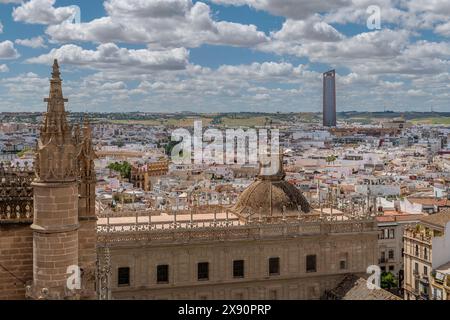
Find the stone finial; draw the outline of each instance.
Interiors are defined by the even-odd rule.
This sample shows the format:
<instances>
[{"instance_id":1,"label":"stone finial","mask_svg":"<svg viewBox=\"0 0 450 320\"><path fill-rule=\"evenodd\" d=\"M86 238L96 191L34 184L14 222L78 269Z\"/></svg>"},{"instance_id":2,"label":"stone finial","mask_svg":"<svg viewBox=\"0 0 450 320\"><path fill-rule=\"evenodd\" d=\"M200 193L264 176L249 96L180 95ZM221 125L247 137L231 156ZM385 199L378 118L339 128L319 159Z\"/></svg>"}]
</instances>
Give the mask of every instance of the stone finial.
<instances>
[{"instance_id":1,"label":"stone finial","mask_svg":"<svg viewBox=\"0 0 450 320\"><path fill-rule=\"evenodd\" d=\"M57 59L54 59L54 62L52 68L52 79L55 80L61 80L60 75L60 71L58 61Z\"/></svg>"}]
</instances>

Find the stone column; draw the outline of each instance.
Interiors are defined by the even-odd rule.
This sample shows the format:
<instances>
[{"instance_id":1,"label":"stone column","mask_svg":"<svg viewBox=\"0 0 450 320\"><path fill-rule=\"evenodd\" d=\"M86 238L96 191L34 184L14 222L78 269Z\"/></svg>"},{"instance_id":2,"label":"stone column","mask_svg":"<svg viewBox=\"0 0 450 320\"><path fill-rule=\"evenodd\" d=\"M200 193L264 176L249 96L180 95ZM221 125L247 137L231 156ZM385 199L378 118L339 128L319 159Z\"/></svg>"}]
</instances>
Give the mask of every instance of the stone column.
<instances>
[{"instance_id":1,"label":"stone column","mask_svg":"<svg viewBox=\"0 0 450 320\"><path fill-rule=\"evenodd\" d=\"M79 263L82 270L82 280L83 284L82 299L96 299L95 284L97 255L96 242L96 230L97 218L95 214L95 181L89 182L83 182L79 186L79 221L80 227L78 232L79 244L78 250L79 258Z\"/></svg>"},{"instance_id":2,"label":"stone column","mask_svg":"<svg viewBox=\"0 0 450 320\"><path fill-rule=\"evenodd\" d=\"M67 298L70 294L67 285L67 279L71 274L67 274L69 266L78 266L78 230L79 226L78 219L78 186L76 182L54 183L47 183L33 183L34 191L34 222L32 226L33 232L33 279L32 298L39 299L62 299Z\"/></svg>"}]
</instances>

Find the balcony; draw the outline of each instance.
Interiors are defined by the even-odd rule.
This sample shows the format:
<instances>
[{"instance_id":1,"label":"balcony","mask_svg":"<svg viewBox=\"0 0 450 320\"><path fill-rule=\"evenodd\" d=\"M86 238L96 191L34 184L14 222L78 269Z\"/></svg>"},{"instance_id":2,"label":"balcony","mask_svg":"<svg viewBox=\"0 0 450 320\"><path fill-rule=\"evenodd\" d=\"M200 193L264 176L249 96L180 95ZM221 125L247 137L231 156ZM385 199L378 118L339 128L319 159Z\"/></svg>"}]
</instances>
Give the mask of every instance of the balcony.
<instances>
[{"instance_id":1,"label":"balcony","mask_svg":"<svg viewBox=\"0 0 450 320\"><path fill-rule=\"evenodd\" d=\"M428 275L423 275L420 277L420 281L424 284L427 285L429 284L429 280Z\"/></svg>"},{"instance_id":2,"label":"balcony","mask_svg":"<svg viewBox=\"0 0 450 320\"><path fill-rule=\"evenodd\" d=\"M429 294L425 292L421 292L419 296L420 298L420 299L424 300L428 300L430 299Z\"/></svg>"},{"instance_id":3,"label":"balcony","mask_svg":"<svg viewBox=\"0 0 450 320\"><path fill-rule=\"evenodd\" d=\"M431 244L431 240L432 238L430 234L423 231L417 231L413 230L409 229L411 230L406 230L404 233L404 237L407 238L414 240L419 241L425 244Z\"/></svg>"}]
</instances>

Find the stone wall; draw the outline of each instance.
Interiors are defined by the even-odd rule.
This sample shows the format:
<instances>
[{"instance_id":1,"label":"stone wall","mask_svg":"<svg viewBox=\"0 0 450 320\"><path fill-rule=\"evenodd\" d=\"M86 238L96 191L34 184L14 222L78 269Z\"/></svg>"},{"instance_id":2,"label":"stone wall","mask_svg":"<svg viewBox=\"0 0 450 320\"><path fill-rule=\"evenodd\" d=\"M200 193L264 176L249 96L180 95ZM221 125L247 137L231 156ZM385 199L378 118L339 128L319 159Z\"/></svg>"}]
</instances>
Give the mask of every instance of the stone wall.
<instances>
[{"instance_id":1,"label":"stone wall","mask_svg":"<svg viewBox=\"0 0 450 320\"><path fill-rule=\"evenodd\" d=\"M78 230L79 226L78 217L78 184L74 182L72 183L34 183L34 223L32 227L34 231L34 269L33 273L34 286L33 291L38 292L43 288L62 292L66 285L66 281L68 277L67 271L69 266L78 266Z\"/></svg>"},{"instance_id":2,"label":"stone wall","mask_svg":"<svg viewBox=\"0 0 450 320\"><path fill-rule=\"evenodd\" d=\"M33 273L33 238L32 231L30 227L30 223L0 224L0 300L20 300L25 298L25 290L26 284L32 281ZM8 270L7 272L4 268Z\"/></svg>"},{"instance_id":3,"label":"stone wall","mask_svg":"<svg viewBox=\"0 0 450 320\"><path fill-rule=\"evenodd\" d=\"M115 246L110 247L111 265L111 294L113 299L319 299L325 290L333 289L348 273L364 275L368 266L376 263L378 253L376 232L368 232L364 234L343 234L302 236L297 238L281 237L264 240L230 241L205 243L188 242L169 245L156 244L145 246L141 243ZM156 281L156 269L159 264L169 264L169 283L159 285ZM197 281L197 266L198 262L209 262L210 276L208 281ZM245 260L245 277L240 279L233 278L232 260ZM118 286L118 268L130 267L130 286ZM268 261L270 257L280 257L280 275L268 276ZM306 272L306 255L317 255L317 272ZM341 270L340 263L341 258L346 256L346 268Z\"/></svg>"}]
</instances>

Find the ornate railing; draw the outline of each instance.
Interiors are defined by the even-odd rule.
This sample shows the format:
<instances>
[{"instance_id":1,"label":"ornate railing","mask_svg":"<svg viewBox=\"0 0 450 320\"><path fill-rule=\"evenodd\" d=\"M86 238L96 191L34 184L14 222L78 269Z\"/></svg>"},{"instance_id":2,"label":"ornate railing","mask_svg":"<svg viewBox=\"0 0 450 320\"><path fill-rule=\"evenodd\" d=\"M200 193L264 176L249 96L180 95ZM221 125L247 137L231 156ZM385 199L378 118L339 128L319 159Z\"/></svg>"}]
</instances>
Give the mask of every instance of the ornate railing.
<instances>
[{"instance_id":1,"label":"ornate railing","mask_svg":"<svg viewBox=\"0 0 450 320\"><path fill-rule=\"evenodd\" d=\"M98 218L103 218L130 217L139 217L158 216L164 213L174 215L190 215L193 211L195 215L199 212L224 212L227 208L223 205L207 205L199 207L193 205L189 209L169 210L159 210L151 208L145 210L141 209L131 210L127 209L123 210L113 210L109 208L96 213Z\"/></svg>"},{"instance_id":2,"label":"ornate railing","mask_svg":"<svg viewBox=\"0 0 450 320\"><path fill-rule=\"evenodd\" d=\"M13 165L7 162L5 163L0 163L0 223L23 221L31 221L33 217L33 189L31 184L35 176L33 167L25 163L23 167L18 164Z\"/></svg>"},{"instance_id":3,"label":"ornate railing","mask_svg":"<svg viewBox=\"0 0 450 320\"><path fill-rule=\"evenodd\" d=\"M404 237L422 242L428 244L430 243L432 238L431 236L426 234L422 231L416 231L413 229L406 229L404 232Z\"/></svg>"},{"instance_id":4,"label":"ornate railing","mask_svg":"<svg viewBox=\"0 0 450 320\"><path fill-rule=\"evenodd\" d=\"M144 242L147 244L157 243L176 242L182 243L200 241L216 241L271 238L276 237L294 237L302 235L319 234L354 233L371 231L376 232L376 222L372 220L355 219L346 221L307 222L301 221L280 221L272 223L234 221L192 222L151 224L146 223L128 224L120 224L98 225L97 230L98 245L123 244L131 242Z\"/></svg>"}]
</instances>

